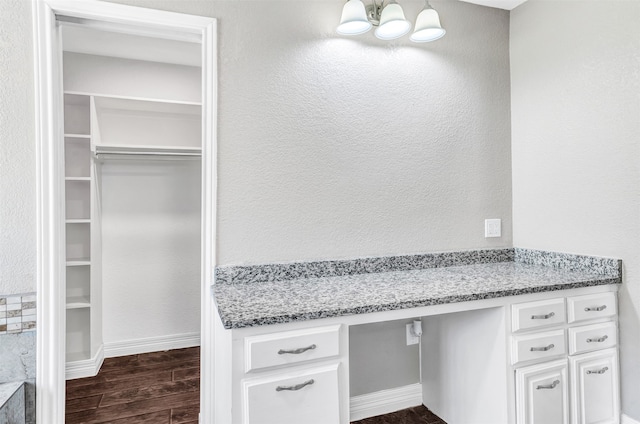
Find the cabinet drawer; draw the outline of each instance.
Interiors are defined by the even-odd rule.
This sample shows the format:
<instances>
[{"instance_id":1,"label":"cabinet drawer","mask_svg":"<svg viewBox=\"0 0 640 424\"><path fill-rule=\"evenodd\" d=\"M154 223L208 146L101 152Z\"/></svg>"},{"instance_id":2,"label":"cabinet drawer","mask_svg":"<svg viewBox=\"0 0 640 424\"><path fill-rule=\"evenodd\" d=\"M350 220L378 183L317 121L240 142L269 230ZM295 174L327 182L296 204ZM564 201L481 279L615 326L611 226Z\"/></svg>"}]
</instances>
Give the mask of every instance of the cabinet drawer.
<instances>
[{"instance_id":1,"label":"cabinet drawer","mask_svg":"<svg viewBox=\"0 0 640 424\"><path fill-rule=\"evenodd\" d=\"M338 375L339 363L316 367L295 372L281 373L267 377L245 379L242 383L243 411L243 424L324 424L340 422L339 393L339 379Z\"/></svg>"},{"instance_id":2,"label":"cabinet drawer","mask_svg":"<svg viewBox=\"0 0 640 424\"><path fill-rule=\"evenodd\" d=\"M569 329L569 354L572 355L613 347L617 345L617 328L615 322L606 322L606 323L574 327Z\"/></svg>"},{"instance_id":3,"label":"cabinet drawer","mask_svg":"<svg viewBox=\"0 0 640 424\"><path fill-rule=\"evenodd\" d=\"M528 329L540 328L565 323L565 303L564 298L557 298L540 301L517 304L512 305L512 329L514 332Z\"/></svg>"},{"instance_id":4,"label":"cabinet drawer","mask_svg":"<svg viewBox=\"0 0 640 424\"><path fill-rule=\"evenodd\" d=\"M248 372L270 367L292 364L296 364L312 360L331 357L339 355L340 325L322 327L268 334L264 335L245 337L245 372Z\"/></svg>"},{"instance_id":5,"label":"cabinet drawer","mask_svg":"<svg viewBox=\"0 0 640 424\"><path fill-rule=\"evenodd\" d=\"M512 336L512 364L517 364L526 361L551 358L566 354L566 347L564 330L555 330L532 334Z\"/></svg>"},{"instance_id":6,"label":"cabinet drawer","mask_svg":"<svg viewBox=\"0 0 640 424\"><path fill-rule=\"evenodd\" d=\"M619 399L617 350L614 348L570 357L572 385L572 424L604 423L609 424L617 424L620 418L619 414L620 406Z\"/></svg>"},{"instance_id":7,"label":"cabinet drawer","mask_svg":"<svg viewBox=\"0 0 640 424\"><path fill-rule=\"evenodd\" d=\"M563 424L569 424L569 398L567 365L566 360L560 360L533 366L525 367L516 370L516 404L517 424L548 424L552 423Z\"/></svg>"},{"instance_id":8,"label":"cabinet drawer","mask_svg":"<svg viewBox=\"0 0 640 424\"><path fill-rule=\"evenodd\" d=\"M617 312L616 303L616 298L615 293L611 292L571 297L567 298L568 306L568 319L569 323L592 319L614 316Z\"/></svg>"}]
</instances>

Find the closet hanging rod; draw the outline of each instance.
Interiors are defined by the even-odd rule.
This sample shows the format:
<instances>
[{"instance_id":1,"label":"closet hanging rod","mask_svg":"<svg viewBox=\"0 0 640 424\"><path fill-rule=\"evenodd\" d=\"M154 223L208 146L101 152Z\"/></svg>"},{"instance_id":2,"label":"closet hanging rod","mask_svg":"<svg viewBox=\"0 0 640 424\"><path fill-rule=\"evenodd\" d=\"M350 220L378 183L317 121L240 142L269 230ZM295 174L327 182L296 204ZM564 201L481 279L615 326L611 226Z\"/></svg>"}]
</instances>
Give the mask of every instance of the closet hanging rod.
<instances>
[{"instance_id":1,"label":"closet hanging rod","mask_svg":"<svg viewBox=\"0 0 640 424\"><path fill-rule=\"evenodd\" d=\"M163 153L159 154L145 153L133 153L129 152L123 153L110 152L108 153L99 153L95 154L95 158L100 161L112 159L125 160L137 160L141 159L152 160L201 160L201 154L191 154Z\"/></svg>"},{"instance_id":2,"label":"closet hanging rod","mask_svg":"<svg viewBox=\"0 0 640 424\"><path fill-rule=\"evenodd\" d=\"M183 158L197 158L201 157L201 148L180 147L138 146L102 146L96 145L94 153L97 158L103 158L108 156L121 157L157 157L174 158L178 157Z\"/></svg>"}]
</instances>

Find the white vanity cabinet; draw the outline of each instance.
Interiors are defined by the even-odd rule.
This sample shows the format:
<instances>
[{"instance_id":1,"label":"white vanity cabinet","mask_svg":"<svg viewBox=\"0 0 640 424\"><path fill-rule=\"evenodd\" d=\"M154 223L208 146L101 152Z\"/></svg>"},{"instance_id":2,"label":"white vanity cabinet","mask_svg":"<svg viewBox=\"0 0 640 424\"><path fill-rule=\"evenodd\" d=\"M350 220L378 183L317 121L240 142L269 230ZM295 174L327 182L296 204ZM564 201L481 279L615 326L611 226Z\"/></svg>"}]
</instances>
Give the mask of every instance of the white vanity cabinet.
<instances>
[{"instance_id":1,"label":"white vanity cabinet","mask_svg":"<svg viewBox=\"0 0 640 424\"><path fill-rule=\"evenodd\" d=\"M320 424L348 422L348 338L346 326L340 324L312 326L305 322L304 328L289 324L234 330L233 343L242 353L234 361L234 382L240 382L235 386L233 408L241 413L234 413L234 423L251 424L282 424L315 423Z\"/></svg>"},{"instance_id":2,"label":"white vanity cabinet","mask_svg":"<svg viewBox=\"0 0 640 424\"><path fill-rule=\"evenodd\" d=\"M551 423L592 424L613 424L619 422L619 382L617 352L616 297L615 292L604 292L512 305L511 361L515 373L516 415L518 424Z\"/></svg>"}]
</instances>

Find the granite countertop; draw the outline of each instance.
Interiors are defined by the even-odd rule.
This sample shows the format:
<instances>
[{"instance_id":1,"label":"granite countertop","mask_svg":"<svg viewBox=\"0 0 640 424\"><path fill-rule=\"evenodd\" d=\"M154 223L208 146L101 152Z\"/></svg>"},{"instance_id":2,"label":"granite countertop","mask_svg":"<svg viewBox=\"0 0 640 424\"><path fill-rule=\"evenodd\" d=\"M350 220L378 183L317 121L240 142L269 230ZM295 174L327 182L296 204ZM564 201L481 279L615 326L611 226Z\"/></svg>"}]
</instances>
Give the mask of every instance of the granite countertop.
<instances>
[{"instance_id":1,"label":"granite countertop","mask_svg":"<svg viewBox=\"0 0 640 424\"><path fill-rule=\"evenodd\" d=\"M219 279L223 282L214 285L214 296L224 327L228 329L393 310L500 297L597 285L621 283L620 261L603 258L605 267L598 258L561 254L560 260L549 260L547 252L537 256L523 250L519 256L517 252L506 259L502 255L496 260L481 260L489 263L468 263L456 266L442 265L424 269L412 269L396 270L390 265L390 270L381 272L347 273L343 275L334 275L336 266L329 267L333 272L319 272L320 276L291 278L281 275L277 279L261 277L263 281L246 281L240 278ZM234 270L237 276L251 274ZM296 270L302 266L297 262Z\"/></svg>"}]
</instances>

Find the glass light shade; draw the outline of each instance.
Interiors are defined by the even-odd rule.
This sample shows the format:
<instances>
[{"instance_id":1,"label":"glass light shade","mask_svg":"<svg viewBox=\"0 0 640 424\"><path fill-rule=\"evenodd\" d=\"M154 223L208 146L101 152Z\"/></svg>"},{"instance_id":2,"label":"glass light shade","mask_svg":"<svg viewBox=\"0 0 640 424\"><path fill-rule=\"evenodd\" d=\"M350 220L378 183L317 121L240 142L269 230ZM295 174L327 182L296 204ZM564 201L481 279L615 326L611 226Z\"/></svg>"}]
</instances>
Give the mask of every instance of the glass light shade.
<instances>
[{"instance_id":1,"label":"glass light shade","mask_svg":"<svg viewBox=\"0 0 640 424\"><path fill-rule=\"evenodd\" d=\"M446 32L441 26L437 11L429 7L428 7L421 11L416 20L415 30L411 36L410 39L415 42L427 42L434 41L444 36Z\"/></svg>"},{"instance_id":2,"label":"glass light shade","mask_svg":"<svg viewBox=\"0 0 640 424\"><path fill-rule=\"evenodd\" d=\"M339 26L337 28L337 32L342 35L356 35L364 33L370 30L373 25L368 21L364 4L361 0L350 0L344 5Z\"/></svg>"},{"instance_id":3,"label":"glass light shade","mask_svg":"<svg viewBox=\"0 0 640 424\"><path fill-rule=\"evenodd\" d=\"M411 28L411 23L405 19L404 13L401 6L396 3L389 3L382 11L379 25L375 32L376 37L383 40L390 40L398 38L408 33Z\"/></svg>"}]
</instances>

